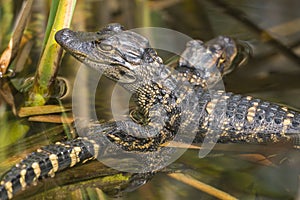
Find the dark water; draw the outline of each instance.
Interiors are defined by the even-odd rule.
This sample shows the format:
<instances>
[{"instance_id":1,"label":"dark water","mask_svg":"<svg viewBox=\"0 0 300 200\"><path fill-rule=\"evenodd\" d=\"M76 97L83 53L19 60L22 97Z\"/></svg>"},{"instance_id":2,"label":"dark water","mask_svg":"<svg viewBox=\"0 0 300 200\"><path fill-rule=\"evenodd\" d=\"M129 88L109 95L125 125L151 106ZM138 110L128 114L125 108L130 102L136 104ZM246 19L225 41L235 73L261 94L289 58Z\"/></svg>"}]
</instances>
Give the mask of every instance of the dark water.
<instances>
[{"instance_id":1,"label":"dark water","mask_svg":"<svg viewBox=\"0 0 300 200\"><path fill-rule=\"evenodd\" d=\"M208 40L219 35L229 35L247 41L253 49L253 56L246 65L236 70L224 78L226 91L250 95L298 109L300 109L300 58L295 58L292 54L299 55L300 27L300 2L296 0L283 0L263 1L259 0L247 1L220 1L227 5L220 6L219 1L191 0L164 0L160 1L124 0L78 0L72 23L72 29L94 31L111 22L117 22L122 24L128 29L140 27L154 26L172 29L188 35L193 38ZM217 145L216 149L203 159L197 157L198 151L190 150L179 160L175 168L205 183L222 190L240 199L293 199L298 197L298 169L299 165L298 152L284 146L279 148L273 145L261 147L256 145ZM152 181L137 190L123 195L118 199L213 199L215 198L203 192L171 178L164 173L154 176ZM95 103L97 110L98 118L106 120L111 118L111 90L115 89L111 81L102 78L99 83ZM72 85L76 77L76 71L83 66L69 56L65 55L59 75L69 80L69 94L61 100L66 104L71 102ZM106 195L97 190L93 190L93 186L75 183L74 188L67 197L62 195L61 199L95 198L95 192L98 199ZM12 155L18 155L25 149L31 150L37 148L27 140L4 149L0 154L0 159L4 160L0 166L3 171L9 167L8 157ZM42 133L35 144L42 144L54 142L62 137L50 131L50 133ZM49 129L60 125L44 125L28 122L32 136L45 128ZM47 183L37 191L31 191L40 195L32 198L49 198L60 197L58 189L56 194L43 193L47 188ZM47 1L39 1L39 5L35 5L35 15L46 16L47 10ZM4 1L0 1L0 14L5 11ZM79 173L76 169L62 175ZM54 185L59 181L55 178L49 181ZM121 103L126 96L121 95L118 98ZM229 12L228 7L239 13ZM271 38L261 31L265 31L270 34ZM32 131L33 126L41 128ZM35 70L31 67L30 74ZM31 52L37 51L31 48ZM33 64L37 61L33 60Z\"/></svg>"}]
</instances>

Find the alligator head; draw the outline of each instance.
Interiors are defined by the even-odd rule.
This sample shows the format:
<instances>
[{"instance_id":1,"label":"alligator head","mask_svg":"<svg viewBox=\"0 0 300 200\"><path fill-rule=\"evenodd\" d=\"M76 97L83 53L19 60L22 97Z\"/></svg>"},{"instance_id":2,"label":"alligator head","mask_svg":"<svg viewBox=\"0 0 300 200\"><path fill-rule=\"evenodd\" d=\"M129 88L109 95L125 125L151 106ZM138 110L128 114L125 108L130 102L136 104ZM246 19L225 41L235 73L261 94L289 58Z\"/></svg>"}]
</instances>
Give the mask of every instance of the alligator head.
<instances>
[{"instance_id":1,"label":"alligator head","mask_svg":"<svg viewBox=\"0 0 300 200\"><path fill-rule=\"evenodd\" d=\"M151 48L147 39L140 35L130 31L124 31L122 26L119 24L109 24L101 30L97 32L76 32L69 29L63 29L57 32L55 36L56 41L69 53L71 54L80 61L93 68L103 73L104 75L113 80L123 84L130 84L137 81L138 77L143 76L143 72L140 66L145 63L162 62L153 49Z\"/></svg>"},{"instance_id":2,"label":"alligator head","mask_svg":"<svg viewBox=\"0 0 300 200\"><path fill-rule=\"evenodd\" d=\"M188 71L191 78L196 76L199 81L192 84L199 85L203 87L213 86L216 83L221 79L223 75L227 74L234 70L236 67L240 66L246 62L251 54L251 49L248 44L242 41L238 40L225 36L219 36L205 43L200 40L195 40L189 41L186 45L186 49L181 55L178 65L176 69L183 72Z\"/></svg>"}]
</instances>

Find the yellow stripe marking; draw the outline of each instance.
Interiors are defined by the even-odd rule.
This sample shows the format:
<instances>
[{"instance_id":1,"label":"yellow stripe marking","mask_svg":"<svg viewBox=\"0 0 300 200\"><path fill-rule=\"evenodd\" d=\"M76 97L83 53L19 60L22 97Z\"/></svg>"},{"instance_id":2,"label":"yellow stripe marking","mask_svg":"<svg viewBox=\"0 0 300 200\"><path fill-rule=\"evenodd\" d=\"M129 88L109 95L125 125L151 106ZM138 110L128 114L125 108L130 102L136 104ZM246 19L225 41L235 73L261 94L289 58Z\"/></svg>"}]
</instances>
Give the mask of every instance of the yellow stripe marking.
<instances>
[{"instance_id":1,"label":"yellow stripe marking","mask_svg":"<svg viewBox=\"0 0 300 200\"><path fill-rule=\"evenodd\" d=\"M27 172L26 169L24 169L20 171L20 179L19 180L23 191L24 189L25 191L26 185L27 185L25 180L25 176Z\"/></svg>"},{"instance_id":2,"label":"yellow stripe marking","mask_svg":"<svg viewBox=\"0 0 300 200\"><path fill-rule=\"evenodd\" d=\"M52 153L49 157L51 163L53 167L53 171L56 172L57 172L57 171L59 167L58 163L58 159L57 155L53 154Z\"/></svg>"},{"instance_id":3,"label":"yellow stripe marking","mask_svg":"<svg viewBox=\"0 0 300 200\"><path fill-rule=\"evenodd\" d=\"M77 160L76 156L75 151L73 148L70 154L71 161L70 166L71 167L72 167L76 164Z\"/></svg>"},{"instance_id":4,"label":"yellow stripe marking","mask_svg":"<svg viewBox=\"0 0 300 200\"><path fill-rule=\"evenodd\" d=\"M34 172L36 176L34 179L34 181L39 178L40 174L41 174L41 170L38 163L36 162L35 162L30 166L32 167Z\"/></svg>"},{"instance_id":5,"label":"yellow stripe marking","mask_svg":"<svg viewBox=\"0 0 300 200\"><path fill-rule=\"evenodd\" d=\"M252 123L254 120L255 115L257 107L255 106L253 106L249 108L247 112L247 117L246 117L249 122Z\"/></svg>"},{"instance_id":6,"label":"yellow stripe marking","mask_svg":"<svg viewBox=\"0 0 300 200\"><path fill-rule=\"evenodd\" d=\"M92 143L94 148L94 152L89 152L94 156L92 157L82 161L82 163L86 163L87 161L92 160L96 158L97 158L99 149L99 145L97 144L96 143L94 140L90 140L86 137L85 137L81 138L81 139L85 140L90 143Z\"/></svg>"},{"instance_id":7,"label":"yellow stripe marking","mask_svg":"<svg viewBox=\"0 0 300 200\"><path fill-rule=\"evenodd\" d=\"M12 182L9 181L5 183L5 188L7 192L8 199L12 199L13 195L13 193Z\"/></svg>"},{"instance_id":8,"label":"yellow stripe marking","mask_svg":"<svg viewBox=\"0 0 300 200\"><path fill-rule=\"evenodd\" d=\"M288 119L284 119L283 123L283 127L281 133L282 134L284 134L286 131L288 127L291 123L291 119L289 117Z\"/></svg>"},{"instance_id":9,"label":"yellow stripe marking","mask_svg":"<svg viewBox=\"0 0 300 200\"><path fill-rule=\"evenodd\" d=\"M70 154L71 160L70 168L71 167L73 167L76 163L80 162L80 160L78 156L81 150L81 148L79 147L74 147L71 152Z\"/></svg>"},{"instance_id":10,"label":"yellow stripe marking","mask_svg":"<svg viewBox=\"0 0 300 200\"><path fill-rule=\"evenodd\" d=\"M98 157L99 149L99 145L93 140L89 140L88 138L84 137L85 138L81 138L92 144L94 149L94 152L89 152L94 156L83 161L81 162L83 163L88 162L86 161L92 160Z\"/></svg>"},{"instance_id":11,"label":"yellow stripe marking","mask_svg":"<svg viewBox=\"0 0 300 200\"><path fill-rule=\"evenodd\" d=\"M94 157L97 158L98 156L99 150L100 148L98 144L96 143L94 143Z\"/></svg>"},{"instance_id":12,"label":"yellow stripe marking","mask_svg":"<svg viewBox=\"0 0 300 200\"><path fill-rule=\"evenodd\" d=\"M94 153L94 157L97 158L98 157L99 149L100 148L98 144L94 141L93 140Z\"/></svg>"}]
</instances>

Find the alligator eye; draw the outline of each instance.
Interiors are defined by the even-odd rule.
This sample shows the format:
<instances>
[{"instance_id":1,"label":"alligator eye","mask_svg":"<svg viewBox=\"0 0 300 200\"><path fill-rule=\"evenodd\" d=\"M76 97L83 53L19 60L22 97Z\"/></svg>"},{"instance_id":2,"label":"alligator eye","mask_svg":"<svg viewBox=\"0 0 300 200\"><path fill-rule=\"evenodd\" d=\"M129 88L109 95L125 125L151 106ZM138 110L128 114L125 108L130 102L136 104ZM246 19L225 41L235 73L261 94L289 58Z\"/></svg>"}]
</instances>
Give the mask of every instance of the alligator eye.
<instances>
[{"instance_id":1,"label":"alligator eye","mask_svg":"<svg viewBox=\"0 0 300 200\"><path fill-rule=\"evenodd\" d=\"M121 70L119 72L121 76L123 76L127 73L125 71Z\"/></svg>"},{"instance_id":2,"label":"alligator eye","mask_svg":"<svg viewBox=\"0 0 300 200\"><path fill-rule=\"evenodd\" d=\"M137 64L141 62L142 53L138 52L130 51L128 53L127 51L124 55L123 53L123 58L127 61L133 64Z\"/></svg>"},{"instance_id":3,"label":"alligator eye","mask_svg":"<svg viewBox=\"0 0 300 200\"><path fill-rule=\"evenodd\" d=\"M217 62L217 67L221 73L222 73L227 70L226 67L227 69L226 62L226 55L224 51L219 58Z\"/></svg>"},{"instance_id":4,"label":"alligator eye","mask_svg":"<svg viewBox=\"0 0 300 200\"><path fill-rule=\"evenodd\" d=\"M226 61L226 54L224 53L222 53L219 59L219 63L225 63Z\"/></svg>"},{"instance_id":5,"label":"alligator eye","mask_svg":"<svg viewBox=\"0 0 300 200\"><path fill-rule=\"evenodd\" d=\"M222 53L218 60L218 64L219 66L225 63L226 61L226 54L224 53Z\"/></svg>"},{"instance_id":6,"label":"alligator eye","mask_svg":"<svg viewBox=\"0 0 300 200\"><path fill-rule=\"evenodd\" d=\"M130 52L125 55L127 59L132 60L139 58L139 55L131 52Z\"/></svg>"},{"instance_id":7,"label":"alligator eye","mask_svg":"<svg viewBox=\"0 0 300 200\"><path fill-rule=\"evenodd\" d=\"M99 47L104 51L110 51L114 48L112 46L107 44L101 43L99 43Z\"/></svg>"}]
</instances>

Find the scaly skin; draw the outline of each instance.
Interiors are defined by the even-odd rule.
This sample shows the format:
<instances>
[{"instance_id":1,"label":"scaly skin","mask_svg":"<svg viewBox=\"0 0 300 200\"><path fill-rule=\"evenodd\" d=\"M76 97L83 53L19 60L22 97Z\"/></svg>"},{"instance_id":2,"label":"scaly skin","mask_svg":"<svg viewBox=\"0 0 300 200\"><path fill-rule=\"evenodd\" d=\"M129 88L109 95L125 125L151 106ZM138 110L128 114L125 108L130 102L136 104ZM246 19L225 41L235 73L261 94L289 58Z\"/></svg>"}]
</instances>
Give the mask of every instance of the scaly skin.
<instances>
[{"instance_id":1,"label":"scaly skin","mask_svg":"<svg viewBox=\"0 0 300 200\"><path fill-rule=\"evenodd\" d=\"M127 151L135 151L140 153L158 150L160 145L171 140L180 132L190 132L195 134L200 142L205 138L212 141L225 142L260 143L290 140L298 136L300 128L300 114L282 107L250 97L244 97L221 91L207 90L208 86L216 84L222 76L244 61L249 50L244 44L227 37L219 37L207 43L193 41L189 42L176 69L171 69L162 63L161 59L150 46L148 40L138 34L128 31L124 31L119 24L112 24L95 33L75 32L68 29L64 29L56 33L56 40L66 51L85 64L101 72L135 95L136 108L128 119L121 122L109 122L102 124L89 124L92 128L87 133L85 137L66 142L43 147L30 155L6 173L1 180L0 191L0 199L11 199L18 191L22 190L40 178L47 177L53 177L57 172L94 159L103 154L103 146L112 143ZM217 137L215 133L220 133Z\"/></svg>"}]
</instances>

